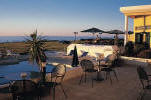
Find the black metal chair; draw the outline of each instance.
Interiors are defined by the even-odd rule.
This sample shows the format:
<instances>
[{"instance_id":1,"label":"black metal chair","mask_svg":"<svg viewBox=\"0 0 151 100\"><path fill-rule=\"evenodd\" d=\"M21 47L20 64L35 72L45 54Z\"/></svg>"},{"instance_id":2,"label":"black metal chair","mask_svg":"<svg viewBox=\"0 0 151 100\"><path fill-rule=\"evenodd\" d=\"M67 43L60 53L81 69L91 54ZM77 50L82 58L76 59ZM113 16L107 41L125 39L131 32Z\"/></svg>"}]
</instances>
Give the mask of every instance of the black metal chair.
<instances>
[{"instance_id":1,"label":"black metal chair","mask_svg":"<svg viewBox=\"0 0 151 100\"><path fill-rule=\"evenodd\" d=\"M65 98L67 98L67 96L62 84L64 78L66 73L66 66L62 64L57 65L56 67L51 74L50 81L44 81L46 82L40 81L38 84L39 89L41 92L39 95L40 99L45 96L49 93L49 96L51 91L52 93L52 99L55 100L55 95L56 93L55 92L56 86L60 86L62 90L64 95L65 95Z\"/></svg>"},{"instance_id":2,"label":"black metal chair","mask_svg":"<svg viewBox=\"0 0 151 100\"><path fill-rule=\"evenodd\" d=\"M105 72L105 79L108 79L109 76L110 80L111 84L112 84L111 72L113 72L114 75L117 81L118 81L117 75L115 69L114 71L113 64L115 67L114 63L116 62L114 62L116 58L116 55L112 54L113 55L108 55L106 59L106 60L101 61L99 62L100 70L101 71Z\"/></svg>"},{"instance_id":3,"label":"black metal chair","mask_svg":"<svg viewBox=\"0 0 151 100\"><path fill-rule=\"evenodd\" d=\"M87 74L88 73L92 73L97 72L97 68L96 70L95 67L92 61L85 59L83 59L80 63L81 66L83 71L79 82L79 86L81 83L84 75L85 78L84 79L86 84ZM93 88L93 80L94 80L91 74L92 86Z\"/></svg>"},{"instance_id":4,"label":"black metal chair","mask_svg":"<svg viewBox=\"0 0 151 100\"><path fill-rule=\"evenodd\" d=\"M14 82L10 83L10 85L9 88L10 86L10 91L12 95L13 99L14 100L32 100L36 99L37 100L38 97L39 99L38 94L37 88L38 90L37 84L30 80L15 80L17 81L12 81Z\"/></svg>"},{"instance_id":5,"label":"black metal chair","mask_svg":"<svg viewBox=\"0 0 151 100\"><path fill-rule=\"evenodd\" d=\"M143 89L142 94L140 91L140 97L138 99L140 98L140 100L143 100L143 98L149 89L150 90L151 90L151 83L150 85L151 80L149 80L149 76L151 76L151 75L147 75L147 74L144 68L140 66L138 68L137 66L137 71L139 78L140 81L142 85ZM151 91L150 91L150 92L151 92Z\"/></svg>"},{"instance_id":6,"label":"black metal chair","mask_svg":"<svg viewBox=\"0 0 151 100\"><path fill-rule=\"evenodd\" d=\"M62 85L63 81L64 77L65 77L66 71L66 65L60 64L58 65L57 65L53 73L51 73L51 82L48 82L52 85L53 93L53 100L55 100L55 90L56 86L60 86L66 99L67 99L67 95L63 87L63 83Z\"/></svg>"}]
</instances>

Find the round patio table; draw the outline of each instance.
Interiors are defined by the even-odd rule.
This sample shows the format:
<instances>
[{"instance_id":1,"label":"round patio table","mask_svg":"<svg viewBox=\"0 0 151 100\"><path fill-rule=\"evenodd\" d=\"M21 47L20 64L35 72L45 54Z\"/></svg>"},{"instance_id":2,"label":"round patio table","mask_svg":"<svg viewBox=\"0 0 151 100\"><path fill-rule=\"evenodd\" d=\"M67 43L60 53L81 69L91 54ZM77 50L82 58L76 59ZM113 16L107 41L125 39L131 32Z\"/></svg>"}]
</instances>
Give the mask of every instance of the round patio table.
<instances>
[{"instance_id":1,"label":"round patio table","mask_svg":"<svg viewBox=\"0 0 151 100\"><path fill-rule=\"evenodd\" d=\"M40 86L39 82L40 84L40 80L37 78L40 78L42 74L40 72L32 71L30 72L24 72L12 73L5 76L6 79L12 81L10 82L10 86L12 86L12 88L13 98L17 98L16 95L25 98L23 97L27 97L25 96L29 97L29 99L33 97L38 97L39 99L41 95L40 91L41 89L42 88L40 87L45 88L41 86ZM23 75L24 73L26 77L21 76ZM36 84L35 82L34 78L35 80L36 78ZM14 92L13 90L15 90L15 94ZM36 93L35 95L32 93ZM51 72L46 72L49 73ZM37 89L38 89L40 90L36 90ZM34 95L31 95L32 94Z\"/></svg>"},{"instance_id":2,"label":"round patio table","mask_svg":"<svg viewBox=\"0 0 151 100\"><path fill-rule=\"evenodd\" d=\"M24 79L28 79L28 80L40 77L40 72L36 72L32 71L33 72L21 72L13 73L5 75L5 78L9 80L15 80L13 81L18 80L22 80L23 79L21 75L23 73L27 74L26 75L26 78Z\"/></svg>"},{"instance_id":3,"label":"round patio table","mask_svg":"<svg viewBox=\"0 0 151 100\"><path fill-rule=\"evenodd\" d=\"M26 74L26 75L25 79L30 80L38 78L40 78L42 74L41 73L39 69L38 71L38 67L36 70L32 71L27 71L15 72L7 74L4 75L5 79L13 81L18 80L23 80L22 76L20 75L22 74ZM49 65L47 68L46 66L46 75L48 73L52 73L53 72L55 67L52 67L52 65L50 69Z\"/></svg>"}]
</instances>

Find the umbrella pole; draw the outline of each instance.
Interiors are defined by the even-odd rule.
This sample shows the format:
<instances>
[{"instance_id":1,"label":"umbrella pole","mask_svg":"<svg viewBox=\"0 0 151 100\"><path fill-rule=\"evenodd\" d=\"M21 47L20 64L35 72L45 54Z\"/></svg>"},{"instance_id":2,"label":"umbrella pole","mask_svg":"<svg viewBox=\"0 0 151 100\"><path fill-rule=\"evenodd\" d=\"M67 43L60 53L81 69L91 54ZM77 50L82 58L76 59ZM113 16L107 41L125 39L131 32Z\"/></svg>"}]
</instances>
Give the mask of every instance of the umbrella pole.
<instances>
[{"instance_id":1,"label":"umbrella pole","mask_svg":"<svg viewBox=\"0 0 151 100\"><path fill-rule=\"evenodd\" d=\"M91 33L93 34L93 38L94 38L94 34L96 33Z\"/></svg>"},{"instance_id":2,"label":"umbrella pole","mask_svg":"<svg viewBox=\"0 0 151 100\"><path fill-rule=\"evenodd\" d=\"M75 42L78 34L78 32L74 32L75 38L74 42Z\"/></svg>"}]
</instances>

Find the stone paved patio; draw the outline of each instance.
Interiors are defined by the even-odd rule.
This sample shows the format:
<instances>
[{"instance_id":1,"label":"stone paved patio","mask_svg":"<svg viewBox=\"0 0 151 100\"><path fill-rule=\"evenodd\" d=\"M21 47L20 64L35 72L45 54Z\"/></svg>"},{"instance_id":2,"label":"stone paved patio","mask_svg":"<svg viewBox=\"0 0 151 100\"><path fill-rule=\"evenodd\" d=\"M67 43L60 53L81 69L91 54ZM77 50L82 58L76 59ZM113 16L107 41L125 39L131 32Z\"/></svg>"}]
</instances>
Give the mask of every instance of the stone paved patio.
<instances>
[{"instance_id":1,"label":"stone paved patio","mask_svg":"<svg viewBox=\"0 0 151 100\"><path fill-rule=\"evenodd\" d=\"M67 100L137 100L138 95L139 97L139 93L141 90L141 85L138 79L136 68L135 66L127 65L123 65L123 66L116 68L115 67L118 77L119 81L118 82L112 74L112 83L111 85L110 80L105 80L101 82L94 82L94 86L92 89L91 85L91 81L92 80L88 79L87 83L83 83L80 85L78 85L78 83L80 78L79 76L71 79L64 82L64 87L66 92L68 96L68 98ZM60 88L61 87L57 87L56 90L56 100L66 100ZM0 94L0 100L11 100L9 94L1 93ZM48 95L42 98L42 100L52 100L51 97L51 96L48 92ZM151 95L149 94L147 94L144 99L145 100L151 100ZM81 72L80 68L78 72L81 73ZM94 76L95 78L95 75Z\"/></svg>"}]
</instances>

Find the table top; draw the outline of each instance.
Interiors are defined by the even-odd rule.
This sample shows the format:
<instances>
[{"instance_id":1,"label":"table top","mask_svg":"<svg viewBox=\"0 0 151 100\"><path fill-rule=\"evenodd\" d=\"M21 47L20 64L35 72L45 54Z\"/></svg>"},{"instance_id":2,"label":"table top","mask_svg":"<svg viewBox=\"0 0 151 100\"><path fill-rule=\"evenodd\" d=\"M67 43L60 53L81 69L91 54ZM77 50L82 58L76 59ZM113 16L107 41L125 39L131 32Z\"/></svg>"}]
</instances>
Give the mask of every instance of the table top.
<instances>
[{"instance_id":1,"label":"table top","mask_svg":"<svg viewBox=\"0 0 151 100\"><path fill-rule=\"evenodd\" d=\"M30 80L18 80L16 81L10 85L12 93L13 92L14 93L19 93L17 94L22 93L24 93L22 94L29 92L30 92L30 93L36 89L37 89L37 84Z\"/></svg>"},{"instance_id":2,"label":"table top","mask_svg":"<svg viewBox=\"0 0 151 100\"><path fill-rule=\"evenodd\" d=\"M32 71L33 72L23 72L13 73L6 75L5 74L5 79L10 80L22 80L23 79L21 75L22 73L26 73L27 74L25 79L29 79L27 80L31 79L34 79L40 77L41 73L40 75L40 72L36 72Z\"/></svg>"},{"instance_id":3,"label":"table top","mask_svg":"<svg viewBox=\"0 0 151 100\"><path fill-rule=\"evenodd\" d=\"M23 80L22 75L21 77L21 73L26 73L26 77L27 76L25 79L30 80L34 79L32 80L37 79L41 77L40 69L39 71L37 67L37 70L33 71L29 71L31 70L27 71L26 70L24 71L19 72L15 71L10 71L10 73L0 73L0 86L11 83L13 81L19 80ZM46 68L46 73L52 73L53 72L55 67L51 68Z\"/></svg>"}]
</instances>

